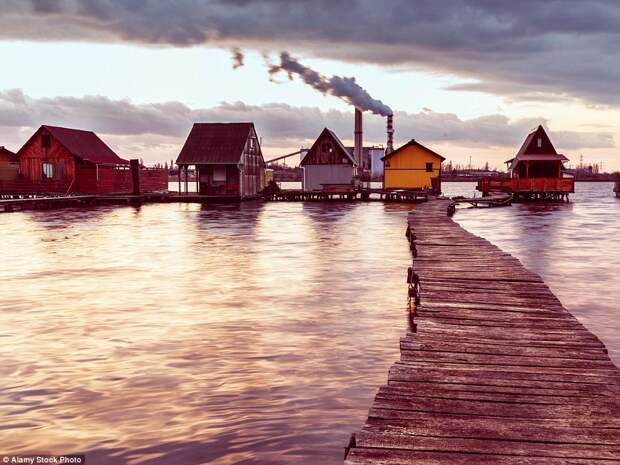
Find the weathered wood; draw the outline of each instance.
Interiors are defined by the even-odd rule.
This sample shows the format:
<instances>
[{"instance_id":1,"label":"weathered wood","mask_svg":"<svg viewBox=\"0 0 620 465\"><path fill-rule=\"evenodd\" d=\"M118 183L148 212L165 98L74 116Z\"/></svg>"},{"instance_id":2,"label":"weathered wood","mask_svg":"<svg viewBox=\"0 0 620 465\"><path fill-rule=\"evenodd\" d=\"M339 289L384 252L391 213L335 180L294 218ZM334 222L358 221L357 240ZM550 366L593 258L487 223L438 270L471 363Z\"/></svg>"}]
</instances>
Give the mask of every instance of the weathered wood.
<instances>
[{"instance_id":1,"label":"weathered wood","mask_svg":"<svg viewBox=\"0 0 620 465\"><path fill-rule=\"evenodd\" d=\"M385 465L415 463L436 465L511 464L620 464L620 370L612 363L602 342L565 309L538 275L524 268L518 260L484 240L467 232L447 217L445 201L433 201L416 208L409 216L407 237L412 243L413 271L419 284L413 291L421 301L411 312L411 329L400 340L401 358L389 369L388 384L379 388L363 429L356 434L345 460L348 465Z\"/></svg>"}]
</instances>

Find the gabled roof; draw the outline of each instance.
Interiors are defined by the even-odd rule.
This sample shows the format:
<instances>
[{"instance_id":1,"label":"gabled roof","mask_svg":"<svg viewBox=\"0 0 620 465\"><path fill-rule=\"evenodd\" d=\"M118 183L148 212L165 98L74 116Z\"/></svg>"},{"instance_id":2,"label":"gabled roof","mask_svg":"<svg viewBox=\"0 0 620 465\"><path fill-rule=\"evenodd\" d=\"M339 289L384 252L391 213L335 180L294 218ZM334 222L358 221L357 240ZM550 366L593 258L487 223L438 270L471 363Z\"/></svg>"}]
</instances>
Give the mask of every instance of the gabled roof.
<instances>
[{"instance_id":1,"label":"gabled roof","mask_svg":"<svg viewBox=\"0 0 620 465\"><path fill-rule=\"evenodd\" d=\"M529 133L516 156L528 154L557 154L555 149L542 125L539 125L536 129ZM538 144L538 139L542 140L539 148Z\"/></svg>"},{"instance_id":2,"label":"gabled roof","mask_svg":"<svg viewBox=\"0 0 620 465\"><path fill-rule=\"evenodd\" d=\"M343 144L336 134L331 130L326 127L317 138L302 160L300 161L300 165L303 165L309 154L313 153L319 141L327 131L328 136L332 139L336 146L342 153L342 154L349 159L353 166L357 166L357 162L352 155Z\"/></svg>"},{"instance_id":3,"label":"gabled roof","mask_svg":"<svg viewBox=\"0 0 620 465\"><path fill-rule=\"evenodd\" d=\"M43 130L47 130L50 134L74 156L91 162L97 164L129 164L127 160L121 158L97 136L94 132L82 130L52 126L46 125L42 125L31 137L18 152L18 156L36 135Z\"/></svg>"},{"instance_id":4,"label":"gabled roof","mask_svg":"<svg viewBox=\"0 0 620 465\"><path fill-rule=\"evenodd\" d=\"M410 141L388 154L381 158L382 161L392 156L408 147L413 146L418 147L439 158L442 162L445 161L445 158L427 147L418 142L414 139L411 139Z\"/></svg>"},{"instance_id":5,"label":"gabled roof","mask_svg":"<svg viewBox=\"0 0 620 465\"><path fill-rule=\"evenodd\" d=\"M516 155L504 163L512 163L510 169L517 165L519 161L568 161L568 158L562 154L558 154L542 125L539 125L536 129L529 133Z\"/></svg>"},{"instance_id":6,"label":"gabled roof","mask_svg":"<svg viewBox=\"0 0 620 465\"><path fill-rule=\"evenodd\" d=\"M184 145L176 161L177 164L235 164L239 163L249 136L254 127L253 122L243 123L195 123L192 128Z\"/></svg>"},{"instance_id":7,"label":"gabled roof","mask_svg":"<svg viewBox=\"0 0 620 465\"><path fill-rule=\"evenodd\" d=\"M7 149L3 146L0 146L0 155L8 155L10 159L11 158L16 158L16 154L13 152Z\"/></svg>"},{"instance_id":8,"label":"gabled roof","mask_svg":"<svg viewBox=\"0 0 620 465\"><path fill-rule=\"evenodd\" d=\"M526 154L524 155L520 155L516 157L505 162L506 163L510 163L516 160L521 161L566 161L570 160L564 155L562 154Z\"/></svg>"}]
</instances>

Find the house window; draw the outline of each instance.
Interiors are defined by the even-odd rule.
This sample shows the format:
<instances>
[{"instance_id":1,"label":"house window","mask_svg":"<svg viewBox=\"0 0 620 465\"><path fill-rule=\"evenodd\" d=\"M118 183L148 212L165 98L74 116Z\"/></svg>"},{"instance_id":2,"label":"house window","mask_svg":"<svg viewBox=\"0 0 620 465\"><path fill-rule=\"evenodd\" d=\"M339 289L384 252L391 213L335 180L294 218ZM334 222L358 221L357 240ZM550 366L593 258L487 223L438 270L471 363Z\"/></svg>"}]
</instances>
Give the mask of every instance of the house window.
<instances>
[{"instance_id":1,"label":"house window","mask_svg":"<svg viewBox=\"0 0 620 465\"><path fill-rule=\"evenodd\" d=\"M45 179L52 179L54 173L53 164L48 162L44 162L42 165L42 178Z\"/></svg>"},{"instance_id":2,"label":"house window","mask_svg":"<svg viewBox=\"0 0 620 465\"><path fill-rule=\"evenodd\" d=\"M433 164L431 161L430 163L426 163L426 172L433 172Z\"/></svg>"},{"instance_id":3,"label":"house window","mask_svg":"<svg viewBox=\"0 0 620 465\"><path fill-rule=\"evenodd\" d=\"M50 135L46 134L41 136L41 140L42 148L47 149L51 147L51 139Z\"/></svg>"},{"instance_id":4,"label":"house window","mask_svg":"<svg viewBox=\"0 0 620 465\"><path fill-rule=\"evenodd\" d=\"M322 144L322 152L325 153L330 153L332 150L331 144L327 143L326 144Z\"/></svg>"},{"instance_id":5,"label":"house window","mask_svg":"<svg viewBox=\"0 0 620 465\"><path fill-rule=\"evenodd\" d=\"M537 146L538 148L542 148L542 139L540 136L537 140Z\"/></svg>"}]
</instances>

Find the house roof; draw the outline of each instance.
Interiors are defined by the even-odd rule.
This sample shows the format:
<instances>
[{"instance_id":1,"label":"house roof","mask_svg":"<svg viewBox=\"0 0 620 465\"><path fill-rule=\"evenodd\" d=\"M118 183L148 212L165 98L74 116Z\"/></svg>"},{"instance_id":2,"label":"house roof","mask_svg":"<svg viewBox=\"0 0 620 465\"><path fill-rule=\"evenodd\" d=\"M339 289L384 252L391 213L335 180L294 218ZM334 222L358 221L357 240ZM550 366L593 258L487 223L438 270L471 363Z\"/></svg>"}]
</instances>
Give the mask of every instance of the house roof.
<instances>
[{"instance_id":1,"label":"house roof","mask_svg":"<svg viewBox=\"0 0 620 465\"><path fill-rule=\"evenodd\" d=\"M512 170L521 161L568 161L568 158L562 154L558 154L550 139L542 125L539 125L537 128L529 133L516 155L504 163L512 163L508 170Z\"/></svg>"},{"instance_id":2,"label":"house roof","mask_svg":"<svg viewBox=\"0 0 620 465\"><path fill-rule=\"evenodd\" d=\"M445 158L427 147L418 142L414 139L411 139L410 141L388 154L381 158L382 161L392 156L402 150L408 147L412 146L416 146L439 158L442 162L445 161Z\"/></svg>"},{"instance_id":3,"label":"house roof","mask_svg":"<svg viewBox=\"0 0 620 465\"><path fill-rule=\"evenodd\" d=\"M240 160L250 133L254 126L250 121L243 123L195 123L192 128L184 145L176 161L177 164L237 164Z\"/></svg>"},{"instance_id":4,"label":"house roof","mask_svg":"<svg viewBox=\"0 0 620 465\"><path fill-rule=\"evenodd\" d=\"M69 128L58 127L47 125L42 125L31 137L18 152L18 156L29 143L41 130L45 129L62 145L74 156L78 157L96 164L129 164L127 160L121 158L97 136L94 132Z\"/></svg>"},{"instance_id":5,"label":"house roof","mask_svg":"<svg viewBox=\"0 0 620 465\"><path fill-rule=\"evenodd\" d=\"M528 161L566 161L570 160L564 155L555 153L557 154L525 154L506 161L505 163L510 163L516 160L523 161L527 160Z\"/></svg>"},{"instance_id":6,"label":"house roof","mask_svg":"<svg viewBox=\"0 0 620 465\"><path fill-rule=\"evenodd\" d=\"M528 154L557 154L556 150L542 125L539 125L536 129L529 133L516 156ZM540 147L537 141L540 137L541 142Z\"/></svg>"},{"instance_id":7,"label":"house roof","mask_svg":"<svg viewBox=\"0 0 620 465\"><path fill-rule=\"evenodd\" d=\"M13 152L7 149L3 146L0 146L0 154L8 155L11 158L15 158L16 156L17 155Z\"/></svg>"},{"instance_id":8,"label":"house roof","mask_svg":"<svg viewBox=\"0 0 620 465\"><path fill-rule=\"evenodd\" d=\"M325 127L324 129L303 158L300 162L301 165L303 165L309 153L313 152L318 142L326 131L332 139L336 145L341 151L343 155L347 157L354 166L357 166L357 162L347 148L343 144L336 134L331 130Z\"/></svg>"}]
</instances>

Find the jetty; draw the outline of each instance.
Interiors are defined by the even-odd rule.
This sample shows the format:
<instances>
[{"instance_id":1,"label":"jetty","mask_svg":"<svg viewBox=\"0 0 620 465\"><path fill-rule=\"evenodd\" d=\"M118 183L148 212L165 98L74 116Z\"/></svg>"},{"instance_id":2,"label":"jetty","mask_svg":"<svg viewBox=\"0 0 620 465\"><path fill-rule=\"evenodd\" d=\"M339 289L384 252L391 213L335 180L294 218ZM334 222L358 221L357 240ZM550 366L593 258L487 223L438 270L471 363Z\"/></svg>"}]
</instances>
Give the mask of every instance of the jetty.
<instances>
[{"instance_id":1,"label":"jetty","mask_svg":"<svg viewBox=\"0 0 620 465\"><path fill-rule=\"evenodd\" d=\"M436 465L511 465L522 464L561 465L620 464L620 370L611 362L604 344L567 311L538 275L526 269L517 259L483 239L466 231L445 214L451 200L436 200L416 206L408 218L407 234L414 263L407 273L411 305L408 331L400 341L400 358L389 370L387 385L380 387L361 430L353 434L345 451L345 465L431 464Z\"/></svg>"},{"instance_id":2,"label":"jetty","mask_svg":"<svg viewBox=\"0 0 620 465\"><path fill-rule=\"evenodd\" d=\"M91 207L102 205L121 205L153 203L165 203L174 201L185 202L192 201L183 197L171 195L167 193L143 193L141 194L109 194L97 195L93 194L79 195L59 195L49 194L41 195L31 194L9 195L0 195L0 213L5 213L28 210L48 210L66 208Z\"/></svg>"},{"instance_id":3,"label":"jetty","mask_svg":"<svg viewBox=\"0 0 620 465\"><path fill-rule=\"evenodd\" d=\"M452 201L447 208L448 215L454 214L456 210L456 206L460 204L468 204L477 208L482 206L491 207L510 206L513 200L513 194L505 193L494 193L494 194L482 197L464 197L462 196L452 197Z\"/></svg>"},{"instance_id":4,"label":"jetty","mask_svg":"<svg viewBox=\"0 0 620 465\"><path fill-rule=\"evenodd\" d=\"M154 203L235 203L244 200L291 201L330 201L334 200L355 201L375 201L417 203L429 201L429 193L420 191L369 189L359 190L343 189L345 190L334 189L322 191L284 190L279 192L260 195L249 196L242 199L236 196L218 195L206 195L194 193L160 192L133 194L89 194L85 195L61 194L0 194L0 213L4 213L28 210L47 210L65 208L92 207L100 205L138 205Z\"/></svg>"},{"instance_id":5,"label":"jetty","mask_svg":"<svg viewBox=\"0 0 620 465\"><path fill-rule=\"evenodd\" d=\"M428 201L429 197L429 192L424 190L402 189L355 188L349 186L332 187L319 190L309 191L298 189L292 189L273 191L269 191L263 194L266 200L273 201L314 201L347 200L352 201L357 200L368 201L373 200L399 202L419 203Z\"/></svg>"}]
</instances>

